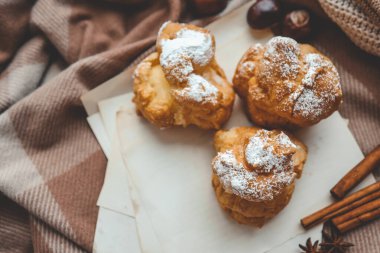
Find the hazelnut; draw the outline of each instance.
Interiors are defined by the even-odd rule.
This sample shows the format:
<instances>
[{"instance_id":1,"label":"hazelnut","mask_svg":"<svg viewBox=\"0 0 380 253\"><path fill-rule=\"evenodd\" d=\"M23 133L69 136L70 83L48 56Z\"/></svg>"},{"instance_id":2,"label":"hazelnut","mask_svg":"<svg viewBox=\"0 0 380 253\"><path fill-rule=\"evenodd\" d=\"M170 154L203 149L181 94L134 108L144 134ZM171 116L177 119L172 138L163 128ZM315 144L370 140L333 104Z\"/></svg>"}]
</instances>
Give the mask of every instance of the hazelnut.
<instances>
[{"instance_id":1,"label":"hazelnut","mask_svg":"<svg viewBox=\"0 0 380 253\"><path fill-rule=\"evenodd\" d=\"M225 9L228 3L228 0L190 0L188 1L191 12L196 16L201 17L215 15L219 13Z\"/></svg>"},{"instance_id":2,"label":"hazelnut","mask_svg":"<svg viewBox=\"0 0 380 253\"><path fill-rule=\"evenodd\" d=\"M283 23L282 34L285 36L287 36L297 40L301 40L307 38L311 31L310 16L310 14L305 10L296 10L291 12L286 15Z\"/></svg>"},{"instance_id":3,"label":"hazelnut","mask_svg":"<svg viewBox=\"0 0 380 253\"><path fill-rule=\"evenodd\" d=\"M281 17L281 13L280 6L279 2L276 0L258 0L248 9L247 16L247 21L250 26L251 27L255 29L261 29L269 27L280 21Z\"/></svg>"}]
</instances>

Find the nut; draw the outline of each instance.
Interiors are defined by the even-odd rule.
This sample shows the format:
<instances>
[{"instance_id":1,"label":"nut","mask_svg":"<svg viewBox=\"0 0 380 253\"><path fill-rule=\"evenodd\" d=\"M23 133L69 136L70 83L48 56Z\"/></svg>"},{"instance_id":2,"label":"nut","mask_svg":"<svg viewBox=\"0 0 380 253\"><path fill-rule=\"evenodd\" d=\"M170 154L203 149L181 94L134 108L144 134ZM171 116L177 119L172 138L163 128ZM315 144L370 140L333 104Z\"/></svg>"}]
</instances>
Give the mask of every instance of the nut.
<instances>
[{"instance_id":1,"label":"nut","mask_svg":"<svg viewBox=\"0 0 380 253\"><path fill-rule=\"evenodd\" d=\"M310 35L311 31L311 24L310 14L305 10L296 10L287 14L285 17L282 30L282 35L287 36L297 40L301 40L306 38Z\"/></svg>"},{"instance_id":2,"label":"nut","mask_svg":"<svg viewBox=\"0 0 380 253\"><path fill-rule=\"evenodd\" d=\"M250 26L251 27L255 29L260 29L267 28L273 25L281 20L281 14L280 5L278 1L276 0L259 0L253 4L248 10L247 15L247 21Z\"/></svg>"}]
</instances>

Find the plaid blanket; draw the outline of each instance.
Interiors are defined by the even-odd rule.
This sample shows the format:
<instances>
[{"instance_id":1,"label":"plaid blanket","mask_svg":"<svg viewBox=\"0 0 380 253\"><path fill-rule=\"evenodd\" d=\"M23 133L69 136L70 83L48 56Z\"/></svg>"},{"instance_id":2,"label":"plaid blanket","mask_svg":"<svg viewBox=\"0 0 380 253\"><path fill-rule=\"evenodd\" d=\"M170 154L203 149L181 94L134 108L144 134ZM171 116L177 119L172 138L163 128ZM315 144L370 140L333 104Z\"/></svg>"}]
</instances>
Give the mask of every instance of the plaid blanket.
<instances>
[{"instance_id":1,"label":"plaid blanket","mask_svg":"<svg viewBox=\"0 0 380 253\"><path fill-rule=\"evenodd\" d=\"M86 122L86 115L79 99L85 92L122 71L133 59L154 43L157 31L162 22L168 19L177 20L181 7L180 0L153 1L145 8L124 3L107 3L99 1L77 1L43 0L34 1L20 0L2 0L0 6L0 151L0 252L91 252L98 210L96 203L103 181L106 164L106 159ZM63 62L63 71L47 82L43 82L47 69L56 62Z\"/></svg>"},{"instance_id":2,"label":"plaid blanket","mask_svg":"<svg viewBox=\"0 0 380 253\"><path fill-rule=\"evenodd\" d=\"M96 201L103 182L106 160L86 122L86 116L79 99L81 95L120 72L145 50L154 44L156 34L161 23L167 19L178 20L181 9L181 0L152 1L144 7L133 5L140 0L89 1L41 0L34 1L22 0L0 0L0 175L0 252L91 252L97 216ZM340 113L349 120L349 126L365 154L380 143L380 88L378 84L380 59L360 51L334 24L324 21L319 26L324 30L317 33L311 43L333 59L341 74L345 98ZM348 237L357 245L351 252L380 252L380 221L350 233ZM60 73L52 78L48 71L53 66L59 66Z\"/></svg>"}]
</instances>

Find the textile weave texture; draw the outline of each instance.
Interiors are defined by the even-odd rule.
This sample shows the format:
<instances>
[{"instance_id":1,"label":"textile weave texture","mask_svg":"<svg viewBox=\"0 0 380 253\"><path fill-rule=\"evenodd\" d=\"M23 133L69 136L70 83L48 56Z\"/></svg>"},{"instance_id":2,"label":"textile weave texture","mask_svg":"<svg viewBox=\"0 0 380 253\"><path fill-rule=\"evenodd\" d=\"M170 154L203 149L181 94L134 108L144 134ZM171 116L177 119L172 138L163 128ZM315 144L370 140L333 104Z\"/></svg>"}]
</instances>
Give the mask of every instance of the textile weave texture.
<instances>
[{"instance_id":1,"label":"textile weave texture","mask_svg":"<svg viewBox=\"0 0 380 253\"><path fill-rule=\"evenodd\" d=\"M134 6L129 4L113 3L99 1L25 0L0 0L0 9L0 178L0 253L35 252L91 252L97 218L98 209L96 203L104 178L106 159L86 121L86 115L80 100L81 95L119 73L129 65L131 61L153 44L157 31L162 23L168 19L177 20L181 9L180 0L154 1L147 7ZM63 71L47 82L43 82L47 69L58 61Z\"/></svg>"},{"instance_id":2,"label":"textile weave texture","mask_svg":"<svg viewBox=\"0 0 380 253\"><path fill-rule=\"evenodd\" d=\"M318 0L326 13L334 22L338 24L341 28L357 46L370 53L375 55L380 56L380 0L375 0Z\"/></svg>"}]
</instances>

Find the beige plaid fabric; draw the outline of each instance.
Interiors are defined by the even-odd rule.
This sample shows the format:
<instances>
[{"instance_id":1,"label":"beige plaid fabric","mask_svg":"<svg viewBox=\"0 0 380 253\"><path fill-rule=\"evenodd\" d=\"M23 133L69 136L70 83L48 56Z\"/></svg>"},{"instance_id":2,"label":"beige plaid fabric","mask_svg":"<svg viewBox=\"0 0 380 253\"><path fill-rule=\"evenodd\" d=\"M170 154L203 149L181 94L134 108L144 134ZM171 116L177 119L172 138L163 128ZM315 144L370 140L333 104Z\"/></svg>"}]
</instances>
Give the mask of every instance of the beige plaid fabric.
<instances>
[{"instance_id":1,"label":"beige plaid fabric","mask_svg":"<svg viewBox=\"0 0 380 253\"><path fill-rule=\"evenodd\" d=\"M80 96L90 89L122 71L134 58L154 43L156 33L161 23L170 18L176 20L179 16L181 5L179 0L155 1L144 7L118 3L106 3L99 1L79 1L45 0L32 1L22 0L0 0L0 7L0 162L0 252L91 252L98 210L96 203L104 178L106 160L86 122L86 115L80 101ZM41 86L41 82L49 66L56 61L64 61L65 69L57 76Z\"/></svg>"},{"instance_id":2,"label":"beige plaid fabric","mask_svg":"<svg viewBox=\"0 0 380 253\"><path fill-rule=\"evenodd\" d=\"M103 182L106 160L85 120L86 116L79 99L82 94L117 74L154 43L156 33L161 23L168 19L177 20L181 7L180 0L152 1L145 7L129 5L136 0L97 1L41 0L34 1L22 0L0 0L0 198L0 252L91 252L97 215L96 201ZM350 120L349 126L363 151L367 152L380 142L380 85L379 58L367 54L353 45L347 37L332 23L321 21L320 26L323 30L310 42L330 57L337 66L341 75L345 97L341 113ZM348 237L357 245L351 252L380 252L380 221L350 233ZM41 85L48 68L59 61L64 70L55 77ZM370 0L370 4L376 5L377 0Z\"/></svg>"}]
</instances>

